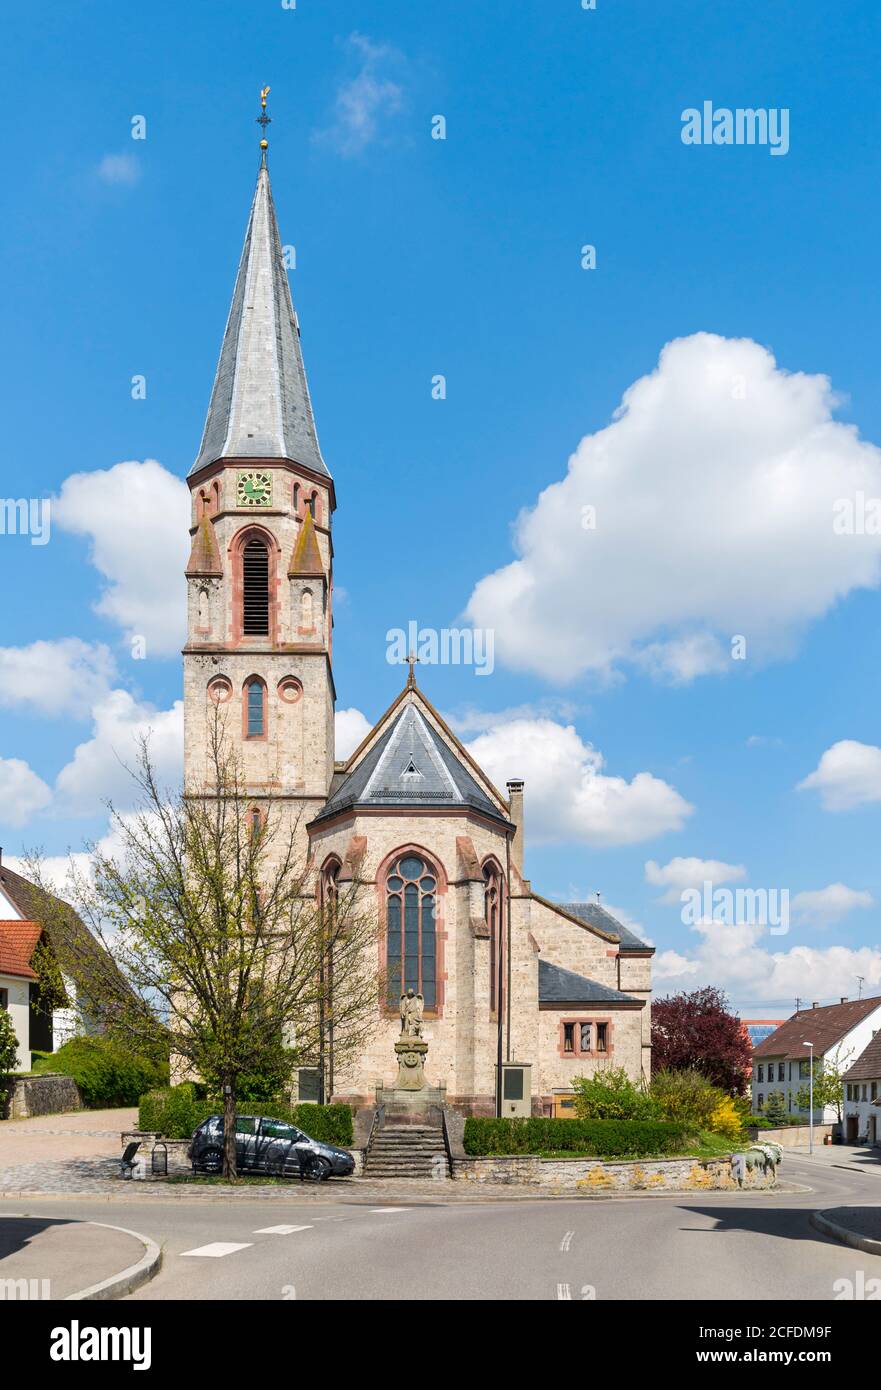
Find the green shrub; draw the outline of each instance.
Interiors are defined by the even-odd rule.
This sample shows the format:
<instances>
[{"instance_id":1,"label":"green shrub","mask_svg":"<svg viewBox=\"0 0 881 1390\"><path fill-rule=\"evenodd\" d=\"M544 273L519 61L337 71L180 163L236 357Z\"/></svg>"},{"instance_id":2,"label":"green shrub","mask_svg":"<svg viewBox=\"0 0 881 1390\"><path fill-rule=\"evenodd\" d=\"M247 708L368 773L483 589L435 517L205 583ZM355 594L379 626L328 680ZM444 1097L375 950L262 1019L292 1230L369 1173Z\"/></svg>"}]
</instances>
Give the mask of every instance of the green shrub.
<instances>
[{"instance_id":1,"label":"green shrub","mask_svg":"<svg viewBox=\"0 0 881 1390\"><path fill-rule=\"evenodd\" d=\"M14 1072L18 1056L18 1039L10 1015L6 1009L0 1009L0 1080L4 1080Z\"/></svg>"},{"instance_id":2,"label":"green shrub","mask_svg":"<svg viewBox=\"0 0 881 1390\"><path fill-rule=\"evenodd\" d=\"M141 1096L139 1108L139 1129L147 1131L158 1131L165 1139L188 1139L201 1122L212 1114L222 1113L222 1102L218 1099L199 1099L194 1083L184 1083L178 1086L153 1091ZM303 1104L292 1107L284 1101L275 1101L270 1104L260 1105L240 1101L237 1106L239 1113L270 1116L295 1124L316 1140L343 1145L351 1144L353 1136L352 1109L347 1105L327 1105Z\"/></svg>"},{"instance_id":3,"label":"green shrub","mask_svg":"<svg viewBox=\"0 0 881 1390\"><path fill-rule=\"evenodd\" d=\"M600 1119L580 1120L538 1118L508 1119L470 1117L465 1120L464 1143L466 1154L475 1155L531 1154L544 1152L569 1151L604 1157L639 1157L657 1153L672 1153L687 1147L691 1132L688 1126L655 1119L635 1120Z\"/></svg>"},{"instance_id":4,"label":"green shrub","mask_svg":"<svg viewBox=\"0 0 881 1390\"><path fill-rule=\"evenodd\" d=\"M591 1076L580 1076L573 1079L572 1086L575 1093L575 1111L578 1119L641 1119L660 1118L658 1107L643 1085L636 1085L628 1076L623 1067L604 1069Z\"/></svg>"},{"instance_id":5,"label":"green shrub","mask_svg":"<svg viewBox=\"0 0 881 1390\"><path fill-rule=\"evenodd\" d=\"M144 1091L167 1080L168 1067L150 1059L136 1056L125 1050L119 1043L104 1036L74 1037L55 1053L42 1055L34 1061L34 1072L55 1072L71 1076L79 1089L84 1105L88 1108L109 1108L136 1104Z\"/></svg>"},{"instance_id":6,"label":"green shrub","mask_svg":"<svg viewBox=\"0 0 881 1390\"><path fill-rule=\"evenodd\" d=\"M664 1119L686 1125L694 1132L713 1130L714 1115L725 1095L704 1076L695 1070L662 1070L652 1078L651 1093Z\"/></svg>"}]
</instances>

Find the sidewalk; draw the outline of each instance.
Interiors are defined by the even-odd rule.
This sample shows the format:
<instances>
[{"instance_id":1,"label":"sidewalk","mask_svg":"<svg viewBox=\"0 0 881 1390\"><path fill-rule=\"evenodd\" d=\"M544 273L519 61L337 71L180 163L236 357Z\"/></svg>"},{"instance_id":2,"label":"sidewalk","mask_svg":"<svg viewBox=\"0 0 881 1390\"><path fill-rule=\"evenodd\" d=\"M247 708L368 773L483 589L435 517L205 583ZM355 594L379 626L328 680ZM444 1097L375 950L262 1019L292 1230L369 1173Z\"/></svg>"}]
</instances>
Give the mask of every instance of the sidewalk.
<instances>
[{"instance_id":1,"label":"sidewalk","mask_svg":"<svg viewBox=\"0 0 881 1390\"><path fill-rule=\"evenodd\" d=\"M783 1152L810 1162L881 1176L881 1148L864 1145L840 1145L815 1145L813 1155L809 1154L807 1147L794 1147Z\"/></svg>"},{"instance_id":2,"label":"sidewalk","mask_svg":"<svg viewBox=\"0 0 881 1390\"><path fill-rule=\"evenodd\" d=\"M158 1251L151 1241L132 1232L104 1224L47 1217L5 1215L0 1212L0 1298L3 1302L65 1299L91 1290L91 1297L120 1297L145 1281L158 1266ZM94 1287L108 1282L110 1287L96 1291Z\"/></svg>"},{"instance_id":3,"label":"sidewalk","mask_svg":"<svg viewBox=\"0 0 881 1390\"><path fill-rule=\"evenodd\" d=\"M45 1115L24 1120L0 1122L0 1194L24 1191L52 1191L68 1193L81 1193L98 1190L105 1185L108 1177L118 1172L121 1132L136 1127L137 1111L127 1108Z\"/></svg>"}]
</instances>

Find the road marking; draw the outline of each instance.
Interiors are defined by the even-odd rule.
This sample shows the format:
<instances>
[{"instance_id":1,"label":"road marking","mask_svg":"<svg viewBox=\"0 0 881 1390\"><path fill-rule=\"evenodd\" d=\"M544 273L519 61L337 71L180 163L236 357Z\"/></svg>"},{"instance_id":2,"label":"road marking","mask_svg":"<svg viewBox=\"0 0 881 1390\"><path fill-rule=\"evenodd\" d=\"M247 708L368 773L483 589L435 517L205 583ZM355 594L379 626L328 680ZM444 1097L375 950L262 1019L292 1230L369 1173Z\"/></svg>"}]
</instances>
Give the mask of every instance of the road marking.
<instances>
[{"instance_id":1,"label":"road marking","mask_svg":"<svg viewBox=\"0 0 881 1390\"><path fill-rule=\"evenodd\" d=\"M557 1287L557 1297L558 1301L571 1301L572 1298L570 1285L567 1283L560 1283Z\"/></svg>"},{"instance_id":2,"label":"road marking","mask_svg":"<svg viewBox=\"0 0 881 1390\"><path fill-rule=\"evenodd\" d=\"M370 1209L371 1214L378 1214L404 1212L408 1211L408 1208L400 1207L385 1207L381 1208Z\"/></svg>"},{"instance_id":3,"label":"road marking","mask_svg":"<svg viewBox=\"0 0 881 1390\"><path fill-rule=\"evenodd\" d=\"M203 1257L216 1258L225 1256L251 1246L253 1243L214 1242L182 1253L182 1257Z\"/></svg>"},{"instance_id":4,"label":"road marking","mask_svg":"<svg viewBox=\"0 0 881 1390\"><path fill-rule=\"evenodd\" d=\"M265 1228L261 1228L253 1232L255 1234L271 1234L288 1235L297 1232L314 1228L310 1225L278 1225Z\"/></svg>"},{"instance_id":5,"label":"road marking","mask_svg":"<svg viewBox=\"0 0 881 1390\"><path fill-rule=\"evenodd\" d=\"M574 1236L575 1232L571 1230L565 1233L560 1245L560 1249L562 1252L566 1252L570 1249L572 1240Z\"/></svg>"}]
</instances>

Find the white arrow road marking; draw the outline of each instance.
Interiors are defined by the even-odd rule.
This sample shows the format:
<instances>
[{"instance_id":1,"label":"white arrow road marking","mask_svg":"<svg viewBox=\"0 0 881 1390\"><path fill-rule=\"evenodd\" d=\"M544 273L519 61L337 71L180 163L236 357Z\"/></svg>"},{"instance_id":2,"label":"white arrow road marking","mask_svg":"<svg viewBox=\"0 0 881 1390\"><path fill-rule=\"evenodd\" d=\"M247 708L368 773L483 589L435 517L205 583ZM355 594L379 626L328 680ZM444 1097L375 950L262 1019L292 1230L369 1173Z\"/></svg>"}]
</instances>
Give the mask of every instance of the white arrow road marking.
<instances>
[{"instance_id":1,"label":"white arrow road marking","mask_svg":"<svg viewBox=\"0 0 881 1390\"><path fill-rule=\"evenodd\" d=\"M409 1210L408 1208L398 1207L386 1207L382 1208L370 1209L371 1214L381 1214L390 1213L405 1212Z\"/></svg>"},{"instance_id":2,"label":"white arrow road marking","mask_svg":"<svg viewBox=\"0 0 881 1390\"><path fill-rule=\"evenodd\" d=\"M182 1257L203 1257L216 1258L225 1256L251 1246L253 1243L214 1242L182 1253Z\"/></svg>"},{"instance_id":3,"label":"white arrow road marking","mask_svg":"<svg viewBox=\"0 0 881 1390\"><path fill-rule=\"evenodd\" d=\"M567 1283L560 1283L557 1287L557 1295L558 1301L571 1301L572 1298L570 1285Z\"/></svg>"},{"instance_id":4,"label":"white arrow road marking","mask_svg":"<svg viewBox=\"0 0 881 1390\"><path fill-rule=\"evenodd\" d=\"M574 1231L567 1231L561 1241L560 1250L564 1252L568 1251L570 1248L572 1239L574 1235Z\"/></svg>"},{"instance_id":5,"label":"white arrow road marking","mask_svg":"<svg viewBox=\"0 0 881 1390\"><path fill-rule=\"evenodd\" d=\"M297 1232L314 1228L310 1225L278 1225L256 1230L253 1234L269 1234L288 1235Z\"/></svg>"}]
</instances>

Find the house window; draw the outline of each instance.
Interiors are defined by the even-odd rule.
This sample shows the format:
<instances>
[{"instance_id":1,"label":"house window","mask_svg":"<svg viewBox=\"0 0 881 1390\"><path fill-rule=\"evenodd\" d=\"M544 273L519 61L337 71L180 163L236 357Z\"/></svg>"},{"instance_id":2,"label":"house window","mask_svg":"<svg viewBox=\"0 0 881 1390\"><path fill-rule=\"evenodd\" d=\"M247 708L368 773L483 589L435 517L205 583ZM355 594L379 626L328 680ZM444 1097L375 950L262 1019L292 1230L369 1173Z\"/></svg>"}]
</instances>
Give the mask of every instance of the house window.
<instances>
[{"instance_id":1,"label":"house window","mask_svg":"<svg viewBox=\"0 0 881 1390\"><path fill-rule=\"evenodd\" d=\"M436 910L437 876L432 866L418 854L406 853L393 864L386 878L387 920L387 1001L390 1006L397 1006L402 993L410 989L423 995L425 1008L434 1009L437 1003L436 938Z\"/></svg>"},{"instance_id":2,"label":"house window","mask_svg":"<svg viewBox=\"0 0 881 1390\"><path fill-rule=\"evenodd\" d=\"M245 545L242 553L243 635L269 636L269 554L265 541L253 536Z\"/></svg>"},{"instance_id":3,"label":"house window","mask_svg":"<svg viewBox=\"0 0 881 1390\"><path fill-rule=\"evenodd\" d=\"M871 1099L874 1101L877 1097L877 1082L873 1081L871 1084Z\"/></svg>"},{"instance_id":4,"label":"house window","mask_svg":"<svg viewBox=\"0 0 881 1390\"><path fill-rule=\"evenodd\" d=\"M608 1026L604 1021L596 1025L597 1034L596 1049L598 1053L605 1053L607 1050L607 1038Z\"/></svg>"},{"instance_id":5,"label":"house window","mask_svg":"<svg viewBox=\"0 0 881 1390\"><path fill-rule=\"evenodd\" d=\"M781 1062L778 1065L778 1081L784 1081L785 1077L785 1064Z\"/></svg>"},{"instance_id":6,"label":"house window","mask_svg":"<svg viewBox=\"0 0 881 1390\"><path fill-rule=\"evenodd\" d=\"M867 1092L867 1085L863 1083L862 1090L862 1100L866 1101L868 1097Z\"/></svg>"},{"instance_id":7,"label":"house window","mask_svg":"<svg viewBox=\"0 0 881 1390\"><path fill-rule=\"evenodd\" d=\"M761 1112L764 1107L764 1095L760 1092L757 1097L757 1111Z\"/></svg>"},{"instance_id":8,"label":"house window","mask_svg":"<svg viewBox=\"0 0 881 1390\"><path fill-rule=\"evenodd\" d=\"M757 1082L762 1083L764 1079L763 1069L763 1065L758 1065L757 1070Z\"/></svg>"},{"instance_id":9,"label":"house window","mask_svg":"<svg viewBox=\"0 0 881 1390\"><path fill-rule=\"evenodd\" d=\"M579 1050L583 1053L588 1053L591 1049L591 1023L583 1023L579 1025Z\"/></svg>"},{"instance_id":10,"label":"house window","mask_svg":"<svg viewBox=\"0 0 881 1390\"><path fill-rule=\"evenodd\" d=\"M485 892L484 896L486 924L489 932L489 962L490 978L489 982L490 1008L492 1012L496 1012L498 1007L499 985L499 969L503 946L502 923L502 908L503 894L501 872L496 864L489 862L484 868Z\"/></svg>"},{"instance_id":11,"label":"house window","mask_svg":"<svg viewBox=\"0 0 881 1390\"><path fill-rule=\"evenodd\" d=\"M575 1047L574 1043L575 1031L575 1027L574 1023L568 1023L563 1025L563 1047L564 1053L574 1053Z\"/></svg>"},{"instance_id":12,"label":"house window","mask_svg":"<svg viewBox=\"0 0 881 1390\"><path fill-rule=\"evenodd\" d=\"M266 687L261 679L254 677L247 682L245 689L246 699L246 738L260 738L266 735L266 702L265 697Z\"/></svg>"}]
</instances>

